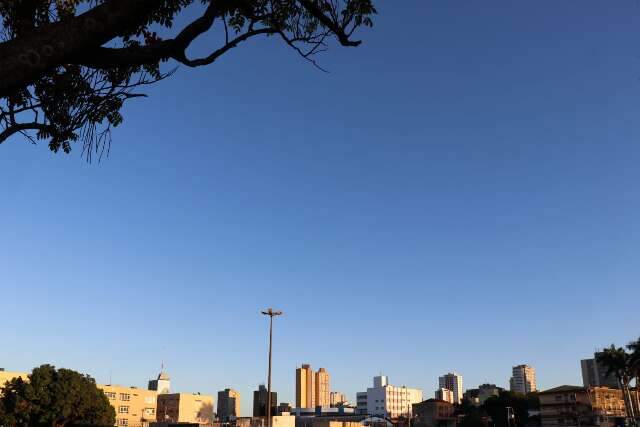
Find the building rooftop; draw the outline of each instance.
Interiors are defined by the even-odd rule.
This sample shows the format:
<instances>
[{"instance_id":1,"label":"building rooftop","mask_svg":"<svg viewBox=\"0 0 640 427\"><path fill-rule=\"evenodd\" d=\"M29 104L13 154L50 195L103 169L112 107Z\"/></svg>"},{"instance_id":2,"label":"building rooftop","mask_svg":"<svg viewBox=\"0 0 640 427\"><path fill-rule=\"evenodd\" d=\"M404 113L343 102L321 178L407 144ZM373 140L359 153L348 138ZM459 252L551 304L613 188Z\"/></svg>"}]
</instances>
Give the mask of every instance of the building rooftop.
<instances>
[{"instance_id":1,"label":"building rooftop","mask_svg":"<svg viewBox=\"0 0 640 427\"><path fill-rule=\"evenodd\" d=\"M539 392L539 394L556 393L564 392L579 391L585 391L584 387L579 386L567 385L563 385L543 391Z\"/></svg>"},{"instance_id":2,"label":"building rooftop","mask_svg":"<svg viewBox=\"0 0 640 427\"><path fill-rule=\"evenodd\" d=\"M160 380L170 380L170 378L168 374L166 372L162 371L161 371L157 379Z\"/></svg>"}]
</instances>

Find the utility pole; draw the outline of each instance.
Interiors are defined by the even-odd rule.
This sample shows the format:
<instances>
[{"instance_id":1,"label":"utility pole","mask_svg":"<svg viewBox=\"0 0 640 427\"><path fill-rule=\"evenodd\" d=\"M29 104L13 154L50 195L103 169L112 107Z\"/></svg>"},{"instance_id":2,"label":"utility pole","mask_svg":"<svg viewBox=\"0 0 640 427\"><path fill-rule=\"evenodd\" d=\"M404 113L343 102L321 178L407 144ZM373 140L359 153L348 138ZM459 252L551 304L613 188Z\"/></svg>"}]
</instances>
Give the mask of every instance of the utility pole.
<instances>
[{"instance_id":1,"label":"utility pole","mask_svg":"<svg viewBox=\"0 0 640 427\"><path fill-rule=\"evenodd\" d=\"M272 422L271 417L271 408L272 404L271 399L271 381L272 359L272 336L273 318L281 315L284 313L281 311L276 311L271 308L269 308L260 312L264 315L269 316L269 344L268 379L268 386L267 409L267 427L271 427Z\"/></svg>"}]
</instances>

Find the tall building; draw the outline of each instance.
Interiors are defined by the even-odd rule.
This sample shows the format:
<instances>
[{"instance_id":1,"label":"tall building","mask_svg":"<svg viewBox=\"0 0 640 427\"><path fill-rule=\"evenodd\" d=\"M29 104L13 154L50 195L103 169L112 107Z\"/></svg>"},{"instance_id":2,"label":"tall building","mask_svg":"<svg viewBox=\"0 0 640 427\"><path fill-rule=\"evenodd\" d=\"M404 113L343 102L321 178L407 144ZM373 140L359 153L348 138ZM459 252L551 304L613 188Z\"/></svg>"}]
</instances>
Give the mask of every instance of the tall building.
<instances>
[{"instance_id":1,"label":"tall building","mask_svg":"<svg viewBox=\"0 0 640 427\"><path fill-rule=\"evenodd\" d=\"M386 376L374 376L373 387L367 389L366 393L358 393L357 398L357 409L358 413L363 413L363 400L366 395L366 414L394 418L403 416L407 417L411 416L412 404L421 402L423 395L422 390L409 388L402 386L401 387L390 385Z\"/></svg>"},{"instance_id":2,"label":"tall building","mask_svg":"<svg viewBox=\"0 0 640 427\"><path fill-rule=\"evenodd\" d=\"M166 394L170 393L170 378L167 373L161 370L156 380L149 380L148 385L148 390L152 390L157 392L159 394Z\"/></svg>"},{"instance_id":3,"label":"tall building","mask_svg":"<svg viewBox=\"0 0 640 427\"><path fill-rule=\"evenodd\" d=\"M157 399L157 421L169 423L173 424L178 423L205 424L210 424L213 420L213 410L214 402L212 396L207 395L184 393L174 393L172 394L158 394Z\"/></svg>"},{"instance_id":4,"label":"tall building","mask_svg":"<svg viewBox=\"0 0 640 427\"><path fill-rule=\"evenodd\" d=\"M512 376L510 380L510 391L525 394L537 391L535 368L525 364L521 365L515 366L512 369Z\"/></svg>"},{"instance_id":5,"label":"tall building","mask_svg":"<svg viewBox=\"0 0 640 427\"><path fill-rule=\"evenodd\" d=\"M453 392L453 403L458 404L462 402L463 396L463 378L461 375L454 372L451 372L439 377L439 387L447 389Z\"/></svg>"},{"instance_id":6,"label":"tall building","mask_svg":"<svg viewBox=\"0 0 640 427\"><path fill-rule=\"evenodd\" d=\"M339 405L340 404L348 404L347 399L344 393L338 392L330 392L330 405L331 407L335 407Z\"/></svg>"},{"instance_id":7,"label":"tall building","mask_svg":"<svg viewBox=\"0 0 640 427\"><path fill-rule=\"evenodd\" d=\"M264 384L260 384L258 390L253 391L253 417L263 417L267 416L268 398L268 391ZM278 408L277 393L273 391L271 393L271 399L272 415L278 413Z\"/></svg>"},{"instance_id":8,"label":"tall building","mask_svg":"<svg viewBox=\"0 0 640 427\"><path fill-rule=\"evenodd\" d=\"M596 352L593 359L581 359L581 367L583 383L583 387L590 387L607 386L613 388L619 388L619 384L614 375L606 376L607 369L603 365L597 362L597 358L600 353Z\"/></svg>"},{"instance_id":9,"label":"tall building","mask_svg":"<svg viewBox=\"0 0 640 427\"><path fill-rule=\"evenodd\" d=\"M326 407L330 406L330 376L325 368L320 368L315 374L315 386L314 390L315 396L316 406Z\"/></svg>"},{"instance_id":10,"label":"tall building","mask_svg":"<svg viewBox=\"0 0 640 427\"><path fill-rule=\"evenodd\" d=\"M219 419L224 422L228 422L235 419L241 415L240 408L240 392L228 388L218 392L217 414Z\"/></svg>"},{"instance_id":11,"label":"tall building","mask_svg":"<svg viewBox=\"0 0 640 427\"><path fill-rule=\"evenodd\" d=\"M435 399L443 401L454 404L454 396L453 391L450 390L442 387L435 391Z\"/></svg>"},{"instance_id":12,"label":"tall building","mask_svg":"<svg viewBox=\"0 0 640 427\"><path fill-rule=\"evenodd\" d=\"M156 422L157 395L156 391L140 389L135 387L127 387L115 385L97 385L98 388L102 390L108 399L116 414L116 426L121 427L146 427L152 422Z\"/></svg>"}]
</instances>

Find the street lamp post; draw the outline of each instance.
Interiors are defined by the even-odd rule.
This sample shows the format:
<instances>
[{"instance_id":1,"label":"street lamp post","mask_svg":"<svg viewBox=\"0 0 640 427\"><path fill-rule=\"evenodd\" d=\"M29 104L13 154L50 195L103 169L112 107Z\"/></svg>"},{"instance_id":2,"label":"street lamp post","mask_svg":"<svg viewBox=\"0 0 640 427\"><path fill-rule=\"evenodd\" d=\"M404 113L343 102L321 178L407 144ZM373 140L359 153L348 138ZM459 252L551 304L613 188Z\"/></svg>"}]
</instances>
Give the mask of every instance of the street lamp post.
<instances>
[{"instance_id":1,"label":"street lamp post","mask_svg":"<svg viewBox=\"0 0 640 427\"><path fill-rule=\"evenodd\" d=\"M270 319L269 324L269 351L268 374L268 381L267 414L267 427L271 427L272 422L271 417L271 408L272 404L271 399L271 381L272 359L272 333L273 319L275 316L279 316L283 314L283 312L274 310L271 308L266 309L261 312L264 315L269 316Z\"/></svg>"}]
</instances>

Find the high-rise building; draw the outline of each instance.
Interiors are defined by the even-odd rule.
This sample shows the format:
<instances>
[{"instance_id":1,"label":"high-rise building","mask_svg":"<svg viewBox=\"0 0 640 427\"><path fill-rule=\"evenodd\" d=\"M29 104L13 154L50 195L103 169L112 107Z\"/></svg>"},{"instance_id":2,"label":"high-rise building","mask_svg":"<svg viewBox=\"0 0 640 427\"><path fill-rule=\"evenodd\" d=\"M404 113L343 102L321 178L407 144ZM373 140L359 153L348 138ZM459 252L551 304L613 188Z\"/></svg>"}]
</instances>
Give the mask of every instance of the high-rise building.
<instances>
[{"instance_id":1,"label":"high-rise building","mask_svg":"<svg viewBox=\"0 0 640 427\"><path fill-rule=\"evenodd\" d=\"M166 372L161 371L158 376L156 380L149 380L148 385L148 390L152 390L157 392L159 394L166 394L170 393L170 378Z\"/></svg>"},{"instance_id":2,"label":"high-rise building","mask_svg":"<svg viewBox=\"0 0 640 427\"><path fill-rule=\"evenodd\" d=\"M314 393L315 389L315 375L309 364L303 364L301 367L296 369L296 407L301 408L314 408L316 405Z\"/></svg>"},{"instance_id":3,"label":"high-rise building","mask_svg":"<svg viewBox=\"0 0 640 427\"><path fill-rule=\"evenodd\" d=\"M315 395L316 406L326 407L330 406L330 376L325 368L320 368L315 374L315 387L314 391Z\"/></svg>"},{"instance_id":4,"label":"high-rise building","mask_svg":"<svg viewBox=\"0 0 640 427\"><path fill-rule=\"evenodd\" d=\"M301 367L296 369L296 407L301 408L314 408L317 406L330 406L330 376L326 369L321 368L315 373L309 364L303 364Z\"/></svg>"},{"instance_id":5,"label":"high-rise building","mask_svg":"<svg viewBox=\"0 0 640 427\"><path fill-rule=\"evenodd\" d=\"M590 387L607 386L613 388L619 388L619 383L614 375L606 376L607 369L602 364L597 362L597 357L602 353L596 352L593 359L581 359L581 367L583 383L583 387Z\"/></svg>"},{"instance_id":6,"label":"high-rise building","mask_svg":"<svg viewBox=\"0 0 640 427\"><path fill-rule=\"evenodd\" d=\"M445 388L440 387L435 393L435 399L440 400L451 403L454 403L454 395L452 391L446 388Z\"/></svg>"},{"instance_id":7,"label":"high-rise building","mask_svg":"<svg viewBox=\"0 0 640 427\"><path fill-rule=\"evenodd\" d=\"M157 393L153 390L146 390L133 387L128 387L113 385L97 385L97 387L103 391L109 402L115 411L116 417L116 426L121 427L146 427L151 423L156 421Z\"/></svg>"},{"instance_id":8,"label":"high-rise building","mask_svg":"<svg viewBox=\"0 0 640 427\"><path fill-rule=\"evenodd\" d=\"M372 415L394 418L403 416L407 417L411 416L412 404L422 402L423 392L419 389L412 389L402 385L401 387L390 385L386 376L374 376L373 387L367 389L366 393L357 393L357 412ZM366 411L364 411L364 399L366 399Z\"/></svg>"},{"instance_id":9,"label":"high-rise building","mask_svg":"<svg viewBox=\"0 0 640 427\"><path fill-rule=\"evenodd\" d=\"M524 364L522 365L514 366L512 369L512 376L510 380L510 391L525 394L537 391L535 367Z\"/></svg>"},{"instance_id":10,"label":"high-rise building","mask_svg":"<svg viewBox=\"0 0 640 427\"><path fill-rule=\"evenodd\" d=\"M213 408L214 402L212 396L207 395L184 393L175 393L171 394L158 394L157 399L157 421L173 424L178 423L203 424L210 424L213 420Z\"/></svg>"},{"instance_id":11,"label":"high-rise building","mask_svg":"<svg viewBox=\"0 0 640 427\"><path fill-rule=\"evenodd\" d=\"M267 416L268 398L268 390L264 384L260 384L258 390L254 390L253 397L253 417L263 417ZM278 408L277 393L273 391L271 393L271 400L272 414L280 413L279 412Z\"/></svg>"},{"instance_id":12,"label":"high-rise building","mask_svg":"<svg viewBox=\"0 0 640 427\"><path fill-rule=\"evenodd\" d=\"M344 393L338 392L330 392L330 405L331 407L335 407L339 405L340 404L348 404L347 399Z\"/></svg>"},{"instance_id":13,"label":"high-rise building","mask_svg":"<svg viewBox=\"0 0 640 427\"><path fill-rule=\"evenodd\" d=\"M228 422L234 420L241 415L240 408L240 392L228 388L218 392L217 415L222 422Z\"/></svg>"},{"instance_id":14,"label":"high-rise building","mask_svg":"<svg viewBox=\"0 0 640 427\"><path fill-rule=\"evenodd\" d=\"M459 373L451 372L439 377L439 387L447 389L453 392L453 403L458 404L462 402L463 396L463 378Z\"/></svg>"}]
</instances>

